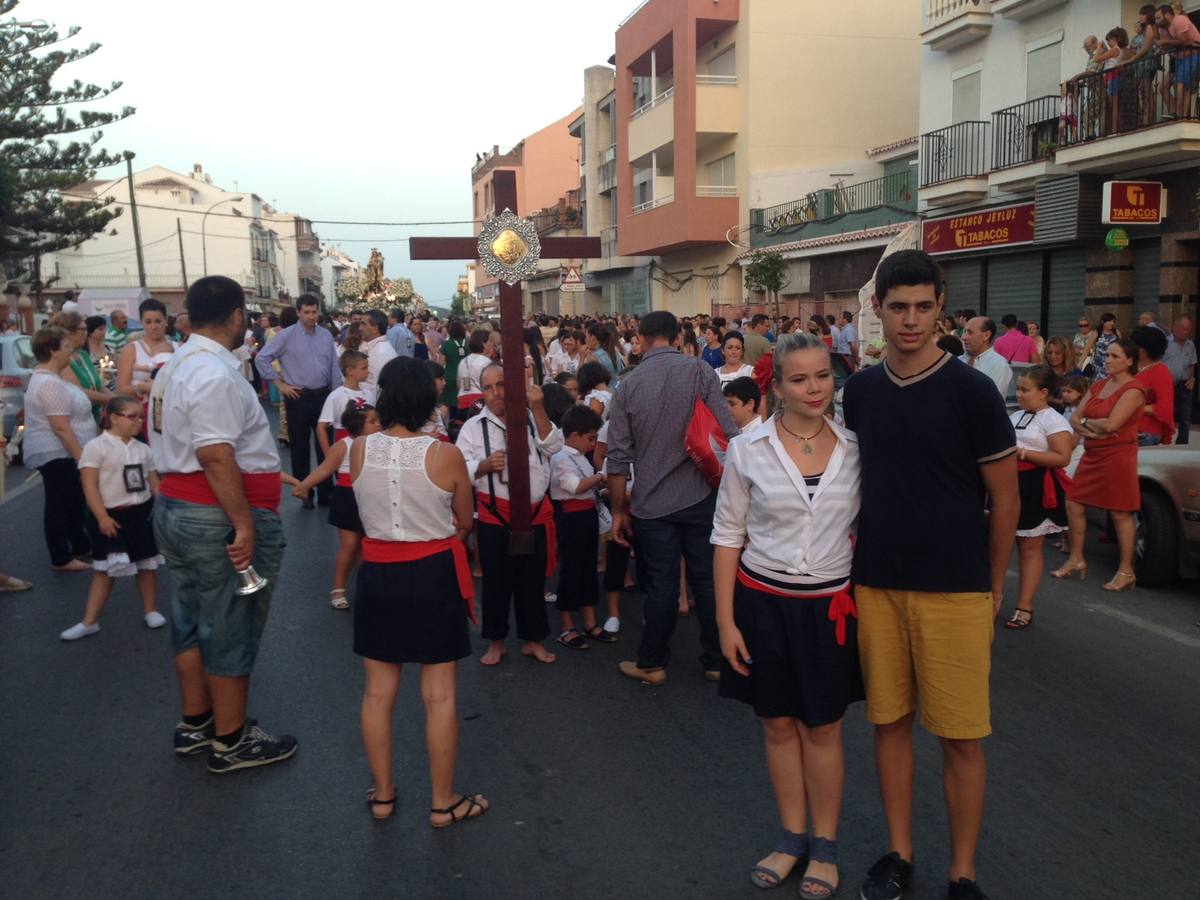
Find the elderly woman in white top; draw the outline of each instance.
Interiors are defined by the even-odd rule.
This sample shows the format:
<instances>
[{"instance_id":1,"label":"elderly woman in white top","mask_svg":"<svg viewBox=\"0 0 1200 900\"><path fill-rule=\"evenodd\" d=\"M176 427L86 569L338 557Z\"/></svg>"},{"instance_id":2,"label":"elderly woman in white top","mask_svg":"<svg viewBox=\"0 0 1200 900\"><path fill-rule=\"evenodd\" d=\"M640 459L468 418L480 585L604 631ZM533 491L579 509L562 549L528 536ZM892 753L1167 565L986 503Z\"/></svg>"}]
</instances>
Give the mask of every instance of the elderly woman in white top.
<instances>
[{"instance_id":1,"label":"elderly woman in white top","mask_svg":"<svg viewBox=\"0 0 1200 900\"><path fill-rule=\"evenodd\" d=\"M31 374L25 396L24 464L40 472L45 493L44 530L52 567L60 571L89 571L91 567L77 558L90 553L91 548L84 526L85 500L77 464L84 445L99 434L89 398L79 387L65 380L61 375L70 365L74 348L66 331L56 326L40 329L33 337L32 346L37 365Z\"/></svg>"},{"instance_id":2,"label":"elderly woman in white top","mask_svg":"<svg viewBox=\"0 0 1200 900\"><path fill-rule=\"evenodd\" d=\"M721 674L720 694L750 704L763 723L767 761L785 834L777 849L751 869L751 880L759 887L776 887L807 859L799 896L806 898L830 897L838 885L836 837L843 781L842 719L848 704L864 699L850 581L853 531L859 508L860 466L856 436L823 415L835 389L829 349L820 337L799 333L781 337L775 348L774 372L778 411L772 419L730 442L712 533L717 614L725 666Z\"/></svg>"}]
</instances>

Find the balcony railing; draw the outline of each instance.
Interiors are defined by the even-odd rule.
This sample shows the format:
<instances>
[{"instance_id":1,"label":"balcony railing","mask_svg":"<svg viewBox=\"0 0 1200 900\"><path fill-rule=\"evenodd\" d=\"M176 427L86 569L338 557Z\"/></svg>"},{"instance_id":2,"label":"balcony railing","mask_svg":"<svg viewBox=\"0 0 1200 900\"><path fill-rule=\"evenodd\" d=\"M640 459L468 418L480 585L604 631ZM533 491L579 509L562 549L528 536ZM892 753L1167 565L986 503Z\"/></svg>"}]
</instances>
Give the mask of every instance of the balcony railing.
<instances>
[{"instance_id":1,"label":"balcony railing","mask_svg":"<svg viewBox=\"0 0 1200 900\"><path fill-rule=\"evenodd\" d=\"M832 189L825 189L809 194L804 198L764 209L751 211L752 223L768 233L814 221L819 221L854 212L860 212L886 206L915 213L915 177L912 168L900 172L863 182Z\"/></svg>"},{"instance_id":2,"label":"balcony railing","mask_svg":"<svg viewBox=\"0 0 1200 900\"><path fill-rule=\"evenodd\" d=\"M635 109L631 114L631 119L636 119L658 105L673 97L674 90L674 86L672 85L647 102Z\"/></svg>"},{"instance_id":3,"label":"balcony railing","mask_svg":"<svg viewBox=\"0 0 1200 900\"><path fill-rule=\"evenodd\" d=\"M601 165L598 170L597 177L597 188L600 193L604 193L612 189L615 184L615 161L610 161Z\"/></svg>"},{"instance_id":4,"label":"balcony railing","mask_svg":"<svg viewBox=\"0 0 1200 900\"><path fill-rule=\"evenodd\" d=\"M601 166L606 163L615 161L616 155L616 146L615 143L598 152L598 162Z\"/></svg>"},{"instance_id":5,"label":"balcony railing","mask_svg":"<svg viewBox=\"0 0 1200 900\"><path fill-rule=\"evenodd\" d=\"M926 6L924 20L926 30L948 22L962 15L973 12L991 12L988 0L926 0Z\"/></svg>"},{"instance_id":6,"label":"balcony railing","mask_svg":"<svg viewBox=\"0 0 1200 900\"><path fill-rule=\"evenodd\" d=\"M640 203L634 206L632 210L633 215L653 209L671 202L675 199L672 193Z\"/></svg>"},{"instance_id":7,"label":"balcony railing","mask_svg":"<svg viewBox=\"0 0 1200 900\"><path fill-rule=\"evenodd\" d=\"M555 206L536 211L529 217L540 234L560 229L575 228L581 228L583 223L582 208L577 198L570 201L562 200Z\"/></svg>"},{"instance_id":8,"label":"balcony railing","mask_svg":"<svg viewBox=\"0 0 1200 900\"><path fill-rule=\"evenodd\" d=\"M697 84L704 85L719 85L736 86L738 82L736 75L720 75L698 74L696 78Z\"/></svg>"},{"instance_id":9,"label":"balcony railing","mask_svg":"<svg viewBox=\"0 0 1200 900\"><path fill-rule=\"evenodd\" d=\"M724 197L737 196L738 190L737 185L697 185L696 194L699 197Z\"/></svg>"},{"instance_id":10,"label":"balcony railing","mask_svg":"<svg viewBox=\"0 0 1200 900\"><path fill-rule=\"evenodd\" d=\"M1057 141L1060 100L1059 96L1045 96L994 112L992 116L992 169L997 170L1023 165L1052 157Z\"/></svg>"},{"instance_id":11,"label":"balcony railing","mask_svg":"<svg viewBox=\"0 0 1200 900\"><path fill-rule=\"evenodd\" d=\"M1182 76L1185 71L1193 82L1200 67L1200 50L1181 50L1158 53L1108 71L1080 77L1062 84L1061 104L1062 115L1058 138L1059 146L1070 146L1097 139L1135 131L1176 120L1199 120L1195 92Z\"/></svg>"},{"instance_id":12,"label":"balcony railing","mask_svg":"<svg viewBox=\"0 0 1200 900\"><path fill-rule=\"evenodd\" d=\"M921 135L920 156L920 184L922 188L941 183L960 179L981 177L987 174L988 137L989 123L985 121L967 121Z\"/></svg>"}]
</instances>

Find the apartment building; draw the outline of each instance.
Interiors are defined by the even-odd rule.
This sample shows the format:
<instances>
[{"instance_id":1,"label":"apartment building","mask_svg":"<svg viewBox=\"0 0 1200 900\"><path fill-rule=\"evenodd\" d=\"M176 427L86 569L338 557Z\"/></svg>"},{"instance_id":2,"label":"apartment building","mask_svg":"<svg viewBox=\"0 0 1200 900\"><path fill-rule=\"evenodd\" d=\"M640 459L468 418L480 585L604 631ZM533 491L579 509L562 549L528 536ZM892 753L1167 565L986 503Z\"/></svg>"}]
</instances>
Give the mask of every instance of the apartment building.
<instances>
[{"instance_id":1,"label":"apartment building","mask_svg":"<svg viewBox=\"0 0 1200 900\"><path fill-rule=\"evenodd\" d=\"M580 190L585 234L601 238L601 258L585 260L583 264L584 291L562 296L564 314L643 314L649 310L651 256L621 256L617 242L617 223L616 182L617 155L616 72L611 66L595 65L584 70L584 102L581 114L570 125L570 133L580 140Z\"/></svg>"},{"instance_id":2,"label":"apartment building","mask_svg":"<svg viewBox=\"0 0 1200 900\"><path fill-rule=\"evenodd\" d=\"M228 275L244 287L249 303L267 309L285 305L300 292L301 285L321 287L321 271L303 270L308 279L304 282L299 263L320 251L307 219L277 212L256 193L221 189L198 163L188 175L156 165L132 174L147 289L174 311L181 311L188 284L207 274ZM128 178L88 181L66 192L66 197L112 198L124 208L108 229L76 247L43 256L42 273L56 279L44 295L54 298L69 289L108 288L137 288L139 279ZM301 253L297 246L306 236L309 242Z\"/></svg>"},{"instance_id":3,"label":"apartment building","mask_svg":"<svg viewBox=\"0 0 1200 900\"><path fill-rule=\"evenodd\" d=\"M620 257L649 257L649 307L684 314L749 306L740 265L755 233L762 235L765 218L755 230L751 213L794 203L793 213L772 212L773 237L800 244L799 234L779 233L815 219L841 216L836 198L828 200L830 215L819 215L820 204L807 204L810 194L846 199L845 187L907 169L911 156L910 138L916 134L917 79L920 54L920 9L894 0L866 0L855 5L852 16L835 15L830 8L779 0L646 0L617 28L615 78L616 245ZM860 287L845 274L816 284L822 295ZM810 294L813 286L798 266L795 282L799 294ZM868 156L865 149L892 146L899 156ZM861 191L895 199L879 185ZM869 274L875 260L857 264ZM861 248L877 258L877 244ZM808 244L791 251L806 253Z\"/></svg>"},{"instance_id":4,"label":"apartment building","mask_svg":"<svg viewBox=\"0 0 1200 900\"><path fill-rule=\"evenodd\" d=\"M1200 183L1200 126L1194 94L1172 80L1170 60L1161 55L1113 71L1080 78L1088 59L1081 46L1089 34L1102 38L1118 24L1134 35L1141 3L1126 0L925 0L922 30L919 197L925 249L939 258L947 275L949 308L974 308L997 318L1007 313L1040 324L1043 335L1073 335L1082 311L1093 319L1113 311L1126 334L1142 311L1154 311L1163 323L1186 311L1195 313L1200 249L1196 198ZM1108 234L1118 222L1123 232Z\"/></svg>"},{"instance_id":5,"label":"apartment building","mask_svg":"<svg viewBox=\"0 0 1200 900\"><path fill-rule=\"evenodd\" d=\"M471 171L472 206L475 236L479 233L482 221L495 213L494 172L514 171L516 180L518 213L525 217L535 216L543 233L567 236L582 234L579 190L579 139L570 135L569 126L580 114L578 109L530 135L507 151L501 152L498 145L477 156ZM577 260L551 260L541 266L538 274L524 283L526 311L557 311L557 295L562 273L567 266L582 264ZM486 313L498 310L499 283L480 268L473 293L475 310Z\"/></svg>"}]
</instances>

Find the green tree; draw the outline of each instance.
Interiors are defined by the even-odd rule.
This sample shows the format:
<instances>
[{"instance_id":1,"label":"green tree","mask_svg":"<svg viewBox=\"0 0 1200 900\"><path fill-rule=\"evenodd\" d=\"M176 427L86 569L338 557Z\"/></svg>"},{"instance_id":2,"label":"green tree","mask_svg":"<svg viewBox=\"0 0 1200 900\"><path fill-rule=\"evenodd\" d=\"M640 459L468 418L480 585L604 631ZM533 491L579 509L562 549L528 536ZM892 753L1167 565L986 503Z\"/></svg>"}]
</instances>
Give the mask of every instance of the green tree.
<instances>
[{"instance_id":1,"label":"green tree","mask_svg":"<svg viewBox=\"0 0 1200 900\"><path fill-rule=\"evenodd\" d=\"M455 293L451 305L451 315L462 316L467 314L469 294L460 291Z\"/></svg>"},{"instance_id":2,"label":"green tree","mask_svg":"<svg viewBox=\"0 0 1200 900\"><path fill-rule=\"evenodd\" d=\"M73 25L64 36L52 27L22 25L11 15L20 0L0 0L0 158L6 171L0 175L8 201L0 209L0 264L14 270L24 258L34 258L33 278L37 281L37 262L42 254L77 246L106 228L120 210L109 207L113 198L94 199L69 195L69 189L93 178L97 169L119 163L123 157L98 148L102 133L99 128L134 114L132 106L110 113L74 108L79 104L101 101L122 85L117 81L106 87L74 80L57 89L51 85L64 66L90 56L101 46L95 42L83 48L63 49L56 46L74 37L80 29Z\"/></svg>"},{"instance_id":3,"label":"green tree","mask_svg":"<svg viewBox=\"0 0 1200 900\"><path fill-rule=\"evenodd\" d=\"M759 251L744 269L744 283L749 290L766 292L768 302L773 302L775 320L780 318L779 293L790 282L787 277L788 263L777 251Z\"/></svg>"}]
</instances>

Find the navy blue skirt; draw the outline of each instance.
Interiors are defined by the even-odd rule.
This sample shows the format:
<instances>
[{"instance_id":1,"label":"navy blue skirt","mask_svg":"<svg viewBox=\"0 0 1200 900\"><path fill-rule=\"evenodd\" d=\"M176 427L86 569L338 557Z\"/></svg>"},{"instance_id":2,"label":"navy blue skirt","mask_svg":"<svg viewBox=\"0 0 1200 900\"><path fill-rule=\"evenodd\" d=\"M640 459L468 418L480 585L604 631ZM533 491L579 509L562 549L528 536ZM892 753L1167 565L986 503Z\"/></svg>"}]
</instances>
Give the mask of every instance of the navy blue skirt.
<instances>
[{"instance_id":1,"label":"navy blue skirt","mask_svg":"<svg viewBox=\"0 0 1200 900\"><path fill-rule=\"evenodd\" d=\"M452 552L446 551L414 562L390 563L363 562L359 570L354 605L354 653L381 662L432 664L450 662L467 657L471 652L467 606L460 592Z\"/></svg>"}]
</instances>

